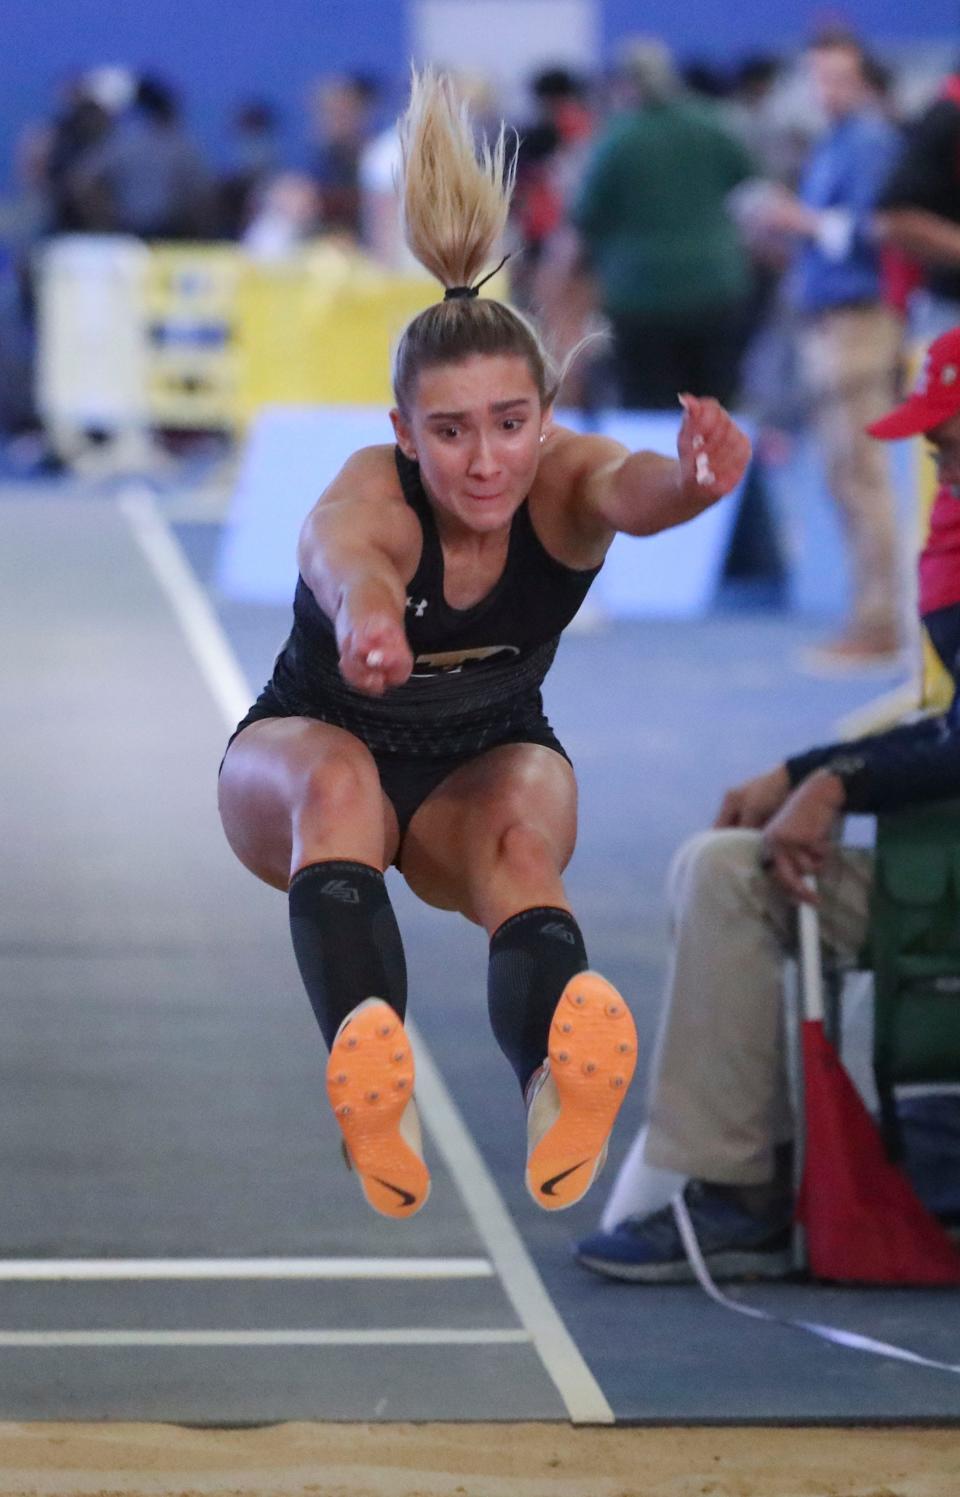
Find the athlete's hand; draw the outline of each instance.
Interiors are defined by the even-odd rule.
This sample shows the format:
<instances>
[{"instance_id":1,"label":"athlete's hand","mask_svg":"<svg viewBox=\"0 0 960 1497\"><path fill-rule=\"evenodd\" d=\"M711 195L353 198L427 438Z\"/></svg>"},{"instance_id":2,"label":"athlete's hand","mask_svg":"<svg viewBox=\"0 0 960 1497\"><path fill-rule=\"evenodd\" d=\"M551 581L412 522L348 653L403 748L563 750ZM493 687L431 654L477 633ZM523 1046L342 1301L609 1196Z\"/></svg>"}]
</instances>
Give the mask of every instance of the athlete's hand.
<instances>
[{"instance_id":1,"label":"athlete's hand","mask_svg":"<svg viewBox=\"0 0 960 1497\"><path fill-rule=\"evenodd\" d=\"M722 406L713 398L681 394L679 399L685 413L678 437L677 446L683 488L703 499L719 499L735 488L744 475L751 456L751 442Z\"/></svg>"},{"instance_id":2,"label":"athlete's hand","mask_svg":"<svg viewBox=\"0 0 960 1497\"><path fill-rule=\"evenodd\" d=\"M340 671L344 679L359 691L372 696L382 696L387 689L400 685L408 679L413 669L413 657L402 625L386 614L369 615L362 624L342 638L340 649Z\"/></svg>"}]
</instances>

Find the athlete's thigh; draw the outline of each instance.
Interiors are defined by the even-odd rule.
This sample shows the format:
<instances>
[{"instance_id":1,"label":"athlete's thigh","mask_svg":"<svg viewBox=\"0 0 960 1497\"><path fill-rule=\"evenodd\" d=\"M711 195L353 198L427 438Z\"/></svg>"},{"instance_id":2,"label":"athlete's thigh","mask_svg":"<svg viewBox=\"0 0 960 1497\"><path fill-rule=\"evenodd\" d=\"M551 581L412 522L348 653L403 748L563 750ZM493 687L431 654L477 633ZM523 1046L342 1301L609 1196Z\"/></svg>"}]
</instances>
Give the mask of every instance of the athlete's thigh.
<instances>
[{"instance_id":1,"label":"athlete's thigh","mask_svg":"<svg viewBox=\"0 0 960 1497\"><path fill-rule=\"evenodd\" d=\"M305 717L281 717L257 720L242 731L229 747L220 775L218 796L221 819L230 846L245 867L269 884L284 891L288 887L295 841L313 838L320 856L350 858L387 867L396 854L400 836L393 807L382 791L375 762L366 746L346 730Z\"/></svg>"},{"instance_id":2,"label":"athlete's thigh","mask_svg":"<svg viewBox=\"0 0 960 1497\"><path fill-rule=\"evenodd\" d=\"M524 826L540 834L552 854L559 872L567 865L576 843L577 789L572 767L562 755L544 745L524 743L499 746L464 764L444 780L418 808L405 835L400 866L405 879L421 899L437 908L458 910L474 920L472 889L499 857L501 840L509 827Z\"/></svg>"}]
</instances>

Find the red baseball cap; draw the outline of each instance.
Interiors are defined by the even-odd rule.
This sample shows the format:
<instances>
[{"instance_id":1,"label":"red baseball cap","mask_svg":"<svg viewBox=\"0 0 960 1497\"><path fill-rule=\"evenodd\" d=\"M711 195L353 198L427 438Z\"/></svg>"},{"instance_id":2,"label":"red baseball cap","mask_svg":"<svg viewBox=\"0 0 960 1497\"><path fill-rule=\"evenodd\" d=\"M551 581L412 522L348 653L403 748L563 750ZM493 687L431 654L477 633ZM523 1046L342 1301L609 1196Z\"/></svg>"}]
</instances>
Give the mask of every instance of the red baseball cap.
<instances>
[{"instance_id":1,"label":"red baseball cap","mask_svg":"<svg viewBox=\"0 0 960 1497\"><path fill-rule=\"evenodd\" d=\"M906 400L886 415L866 427L868 434L881 439L896 439L925 433L960 412L960 327L949 330L933 341L927 350L915 388Z\"/></svg>"}]
</instances>

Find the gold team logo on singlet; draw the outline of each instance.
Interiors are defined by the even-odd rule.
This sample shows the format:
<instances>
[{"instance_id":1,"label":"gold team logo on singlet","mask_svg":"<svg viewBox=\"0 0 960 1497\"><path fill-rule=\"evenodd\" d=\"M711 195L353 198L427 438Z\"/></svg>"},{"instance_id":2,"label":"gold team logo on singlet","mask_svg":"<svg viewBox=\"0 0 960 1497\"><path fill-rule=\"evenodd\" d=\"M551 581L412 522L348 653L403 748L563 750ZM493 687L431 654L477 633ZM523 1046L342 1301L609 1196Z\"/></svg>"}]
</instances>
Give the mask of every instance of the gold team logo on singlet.
<instances>
[{"instance_id":1,"label":"gold team logo on singlet","mask_svg":"<svg viewBox=\"0 0 960 1497\"><path fill-rule=\"evenodd\" d=\"M519 648L511 645L501 645L416 655L413 674L414 678L456 673L477 665L495 660L504 661L520 653Z\"/></svg>"}]
</instances>

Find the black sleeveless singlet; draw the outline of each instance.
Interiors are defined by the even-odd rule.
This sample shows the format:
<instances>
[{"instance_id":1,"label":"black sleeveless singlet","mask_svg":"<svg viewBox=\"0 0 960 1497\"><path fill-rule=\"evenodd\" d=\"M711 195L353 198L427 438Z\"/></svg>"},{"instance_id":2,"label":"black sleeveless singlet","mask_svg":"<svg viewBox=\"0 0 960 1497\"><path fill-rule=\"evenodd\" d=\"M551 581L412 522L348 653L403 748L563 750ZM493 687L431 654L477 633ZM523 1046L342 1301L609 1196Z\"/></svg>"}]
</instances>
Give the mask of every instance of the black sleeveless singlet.
<instances>
[{"instance_id":1,"label":"black sleeveless singlet","mask_svg":"<svg viewBox=\"0 0 960 1497\"><path fill-rule=\"evenodd\" d=\"M561 632L577 612L599 568L575 571L549 556L533 529L526 500L513 516L504 572L486 596L468 609L455 609L445 601L443 555L433 511L422 486L418 466L396 449L396 463L404 496L420 521L424 540L417 569L407 588L406 633L416 661L411 679L378 698L366 696L347 684L340 675L334 627L300 576L295 593L293 626L260 702L282 715L305 715L340 726L361 739L375 754L438 759L475 753L516 737L527 726L542 721L541 684L553 660Z\"/></svg>"}]
</instances>

